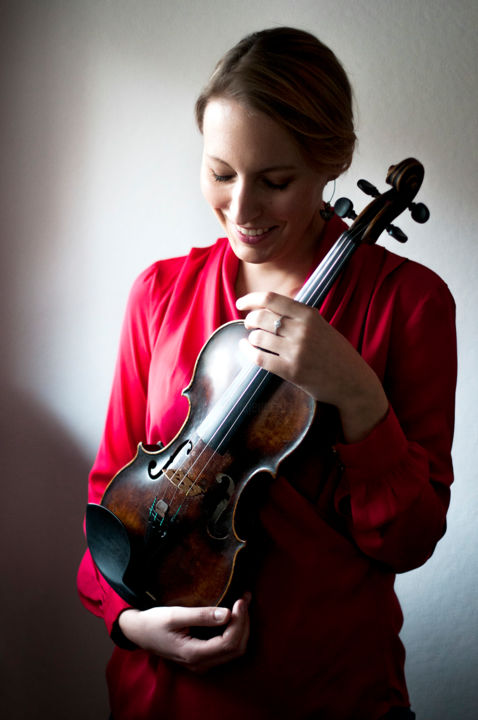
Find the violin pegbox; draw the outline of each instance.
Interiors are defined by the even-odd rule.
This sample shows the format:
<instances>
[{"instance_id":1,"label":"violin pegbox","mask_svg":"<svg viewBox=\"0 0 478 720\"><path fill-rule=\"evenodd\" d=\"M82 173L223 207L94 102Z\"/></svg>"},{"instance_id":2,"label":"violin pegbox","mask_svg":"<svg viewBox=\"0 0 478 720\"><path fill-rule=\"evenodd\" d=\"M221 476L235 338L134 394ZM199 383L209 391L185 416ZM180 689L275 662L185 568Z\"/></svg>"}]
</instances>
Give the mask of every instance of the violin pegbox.
<instances>
[{"instance_id":1,"label":"violin pegbox","mask_svg":"<svg viewBox=\"0 0 478 720\"><path fill-rule=\"evenodd\" d=\"M382 195L375 186L367 180L363 179L358 180L357 185L361 191L375 199L357 217L350 199L344 197L337 200L334 206L334 212L340 217L355 220L353 227L358 243L364 242L373 243L384 230L396 240L403 243L407 241L407 237L400 228L389 222L407 208L410 212L412 219L418 223L424 223L430 218L430 213L427 207L422 203L412 202L421 185L424 175L424 167L417 161L411 157L397 164L390 167L385 181L393 188Z\"/></svg>"}]
</instances>

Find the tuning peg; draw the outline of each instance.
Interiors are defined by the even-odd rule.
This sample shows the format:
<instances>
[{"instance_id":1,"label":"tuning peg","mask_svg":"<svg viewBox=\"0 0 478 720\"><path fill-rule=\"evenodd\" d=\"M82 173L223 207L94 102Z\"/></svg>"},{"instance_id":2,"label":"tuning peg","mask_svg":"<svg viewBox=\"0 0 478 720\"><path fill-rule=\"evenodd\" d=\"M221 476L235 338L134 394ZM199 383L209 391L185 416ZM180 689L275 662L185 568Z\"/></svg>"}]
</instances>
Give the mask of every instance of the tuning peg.
<instances>
[{"instance_id":1,"label":"tuning peg","mask_svg":"<svg viewBox=\"0 0 478 720\"><path fill-rule=\"evenodd\" d=\"M411 215L414 221L421 224L426 223L430 216L430 213L427 207L422 203L412 203L407 207L411 211Z\"/></svg>"},{"instance_id":2,"label":"tuning peg","mask_svg":"<svg viewBox=\"0 0 478 720\"><path fill-rule=\"evenodd\" d=\"M337 200L334 205L334 210L337 215L342 218L346 217L354 220L357 216L353 209L353 205L350 199L344 197Z\"/></svg>"},{"instance_id":3,"label":"tuning peg","mask_svg":"<svg viewBox=\"0 0 478 720\"><path fill-rule=\"evenodd\" d=\"M376 187L374 186L368 181L364 179L357 180L357 185L364 193L373 197L378 197L380 194Z\"/></svg>"},{"instance_id":4,"label":"tuning peg","mask_svg":"<svg viewBox=\"0 0 478 720\"><path fill-rule=\"evenodd\" d=\"M402 243L405 243L408 239L407 237L400 228L391 224L386 229L388 234L392 236L394 239Z\"/></svg>"}]
</instances>

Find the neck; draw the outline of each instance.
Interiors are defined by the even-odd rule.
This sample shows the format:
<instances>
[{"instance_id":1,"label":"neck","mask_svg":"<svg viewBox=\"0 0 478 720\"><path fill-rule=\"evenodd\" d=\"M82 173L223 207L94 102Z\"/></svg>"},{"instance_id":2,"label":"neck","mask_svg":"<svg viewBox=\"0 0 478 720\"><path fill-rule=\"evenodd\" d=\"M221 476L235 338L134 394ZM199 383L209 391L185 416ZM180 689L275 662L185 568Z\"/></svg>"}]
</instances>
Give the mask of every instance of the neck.
<instances>
[{"instance_id":1,"label":"neck","mask_svg":"<svg viewBox=\"0 0 478 720\"><path fill-rule=\"evenodd\" d=\"M297 270L293 273L268 264L263 263L256 265L240 261L236 282L236 296L240 297L248 293L258 291L267 291L271 290L283 295L294 297L304 282L310 269L310 264L301 271Z\"/></svg>"},{"instance_id":2,"label":"neck","mask_svg":"<svg viewBox=\"0 0 478 720\"><path fill-rule=\"evenodd\" d=\"M294 298L318 262L318 251L323 234L323 230L317 239L307 250L295 256L293 266L288 258L284 263L277 262L249 263L240 260L235 286L236 296L240 297L248 293L258 291L271 291Z\"/></svg>"}]
</instances>

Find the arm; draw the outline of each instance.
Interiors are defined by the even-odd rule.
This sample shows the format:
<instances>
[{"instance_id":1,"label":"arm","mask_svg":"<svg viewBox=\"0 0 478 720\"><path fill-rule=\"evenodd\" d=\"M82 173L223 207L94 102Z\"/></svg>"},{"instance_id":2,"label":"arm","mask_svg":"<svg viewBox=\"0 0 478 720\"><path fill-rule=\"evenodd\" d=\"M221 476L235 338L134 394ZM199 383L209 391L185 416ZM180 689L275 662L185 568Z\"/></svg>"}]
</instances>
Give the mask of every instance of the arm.
<instances>
[{"instance_id":1,"label":"arm","mask_svg":"<svg viewBox=\"0 0 478 720\"><path fill-rule=\"evenodd\" d=\"M78 587L81 599L86 608L96 615L102 617L113 640L124 649L142 648L197 671L203 671L241 655L245 650L249 633L248 596L238 600L232 609L222 608L154 608L144 611L133 609L112 589L100 574L87 550L82 561L78 575ZM142 274L134 284L129 300L121 335L119 351L103 437L90 477L88 502L99 503L107 485L117 472L134 457L138 442L147 439L146 422L149 367L151 361L152 329L151 310L155 279L153 268ZM222 633L208 640L200 640L190 635L189 626L223 627Z\"/></svg>"},{"instance_id":2,"label":"arm","mask_svg":"<svg viewBox=\"0 0 478 720\"><path fill-rule=\"evenodd\" d=\"M147 392L147 382L151 353L150 347L148 310L153 279L152 273L147 271L137 279L131 291L121 332L119 349L104 430L98 453L89 478L88 501L92 503L100 503L106 487L115 474L134 457L138 441L145 439L145 423ZM124 640L118 631L116 620L120 613L129 606L107 583L97 569L88 550L84 555L78 574L78 588L81 600L87 609L94 614L104 618L109 634L120 643Z\"/></svg>"},{"instance_id":3,"label":"arm","mask_svg":"<svg viewBox=\"0 0 478 720\"><path fill-rule=\"evenodd\" d=\"M251 310L246 319L247 327L258 328L251 333L251 359L298 385L319 400L333 404L339 408L345 442L336 445L343 472L335 500L336 509L346 520L351 536L363 552L399 572L416 567L428 558L444 531L452 475L450 454L453 429L453 407L456 371L456 355L453 301L444 283L432 281L430 291L423 292L415 277L411 292L395 298L386 287L377 298L368 321L364 349L368 362L359 356L347 340L309 308L299 309L294 301L269 294L245 296L239 306ZM278 314L285 316L281 329L282 338L272 334L273 320ZM343 388L354 395L349 405L343 399ZM296 347L288 348L289 337ZM265 353L259 348L264 348L275 354Z\"/></svg>"},{"instance_id":4,"label":"arm","mask_svg":"<svg viewBox=\"0 0 478 720\"><path fill-rule=\"evenodd\" d=\"M454 421L454 399L456 379L456 342L453 300L445 285L441 283L418 301L412 297L405 298L395 312L384 376L384 383L391 406L384 420L361 442L349 445L343 444L336 446L343 468L342 480L336 498L336 507L346 515L354 539L364 552L400 572L419 566L427 560L446 528L446 517L453 474L451 455Z\"/></svg>"}]
</instances>

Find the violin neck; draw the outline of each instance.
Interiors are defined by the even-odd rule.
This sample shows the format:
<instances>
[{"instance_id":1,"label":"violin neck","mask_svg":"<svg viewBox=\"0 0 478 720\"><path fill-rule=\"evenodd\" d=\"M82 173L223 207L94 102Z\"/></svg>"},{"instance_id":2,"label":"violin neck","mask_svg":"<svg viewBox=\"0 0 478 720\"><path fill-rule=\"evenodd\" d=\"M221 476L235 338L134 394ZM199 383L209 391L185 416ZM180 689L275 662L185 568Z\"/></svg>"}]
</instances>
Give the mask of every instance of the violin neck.
<instances>
[{"instance_id":1,"label":"violin neck","mask_svg":"<svg viewBox=\"0 0 478 720\"><path fill-rule=\"evenodd\" d=\"M319 307L322 303L337 277L340 273L346 263L358 246L358 245L352 238L347 229L339 238L317 267L297 294L295 300L311 307Z\"/></svg>"}]
</instances>

